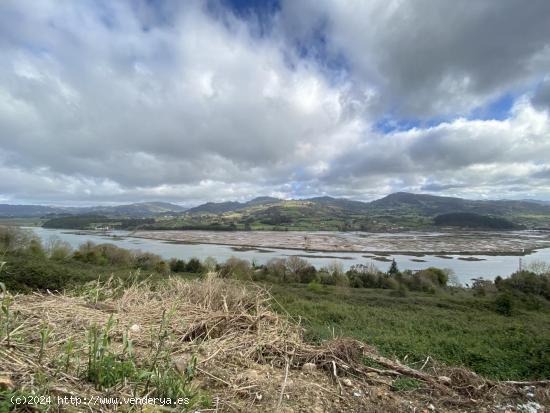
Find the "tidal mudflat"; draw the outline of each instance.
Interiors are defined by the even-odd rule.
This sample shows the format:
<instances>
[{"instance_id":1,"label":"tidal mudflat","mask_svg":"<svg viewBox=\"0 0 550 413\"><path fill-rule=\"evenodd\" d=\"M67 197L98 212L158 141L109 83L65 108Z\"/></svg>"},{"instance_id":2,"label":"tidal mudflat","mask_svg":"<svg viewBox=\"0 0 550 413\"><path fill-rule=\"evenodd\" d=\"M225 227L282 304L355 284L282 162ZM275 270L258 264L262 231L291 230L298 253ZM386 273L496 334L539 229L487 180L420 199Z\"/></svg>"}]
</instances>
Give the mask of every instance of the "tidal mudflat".
<instances>
[{"instance_id":1,"label":"tidal mudflat","mask_svg":"<svg viewBox=\"0 0 550 413\"><path fill-rule=\"evenodd\" d=\"M355 232L351 233L333 232L295 232L273 231L239 231L227 232L205 231L137 231L130 235L134 237L185 243L214 244L258 248L278 248L325 252L361 252L370 253L380 256L385 253L409 255L427 254L492 255L522 255L537 249L550 247L550 232L540 231L507 231L503 232L485 231L421 232L385 233L369 233Z\"/></svg>"}]
</instances>

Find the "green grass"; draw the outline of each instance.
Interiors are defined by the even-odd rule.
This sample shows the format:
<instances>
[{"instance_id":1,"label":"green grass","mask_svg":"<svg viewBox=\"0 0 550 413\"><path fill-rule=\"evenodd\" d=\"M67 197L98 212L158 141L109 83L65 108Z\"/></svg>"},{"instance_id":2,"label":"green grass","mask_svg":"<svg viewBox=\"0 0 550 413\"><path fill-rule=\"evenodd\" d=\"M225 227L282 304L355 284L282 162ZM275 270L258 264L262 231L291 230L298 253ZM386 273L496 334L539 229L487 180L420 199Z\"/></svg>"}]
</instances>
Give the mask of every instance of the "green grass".
<instances>
[{"instance_id":1,"label":"green grass","mask_svg":"<svg viewBox=\"0 0 550 413\"><path fill-rule=\"evenodd\" d=\"M413 378L403 377L399 377L392 382L392 388L396 391L406 392L407 391L413 391L423 387L423 383L420 381Z\"/></svg>"},{"instance_id":2,"label":"green grass","mask_svg":"<svg viewBox=\"0 0 550 413\"><path fill-rule=\"evenodd\" d=\"M13 226L19 226L23 227L32 226L41 226L42 224L45 220L40 218L0 218L0 225Z\"/></svg>"},{"instance_id":3,"label":"green grass","mask_svg":"<svg viewBox=\"0 0 550 413\"><path fill-rule=\"evenodd\" d=\"M420 362L429 356L438 361L457 366L465 366L487 377L498 379L530 379L550 377L550 310L546 302L537 312L518 308L510 318L496 313L492 297L475 297L468 292L434 295L410 292L407 297L394 297L389 290L353 289L323 286L321 290L309 289L304 285L273 285L271 289L278 302L293 316L305 318L306 336L311 342L327 339L333 335L354 337L377 347L383 355L404 359L406 355L409 363Z\"/></svg>"}]
</instances>

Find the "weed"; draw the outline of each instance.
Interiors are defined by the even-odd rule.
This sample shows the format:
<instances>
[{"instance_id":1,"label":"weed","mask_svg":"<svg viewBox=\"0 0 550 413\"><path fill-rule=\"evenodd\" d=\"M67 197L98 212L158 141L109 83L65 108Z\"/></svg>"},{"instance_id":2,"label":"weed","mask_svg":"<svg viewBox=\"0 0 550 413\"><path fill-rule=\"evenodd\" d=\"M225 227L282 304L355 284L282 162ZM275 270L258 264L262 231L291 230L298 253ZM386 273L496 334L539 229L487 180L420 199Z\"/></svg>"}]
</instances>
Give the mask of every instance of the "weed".
<instances>
[{"instance_id":1,"label":"weed","mask_svg":"<svg viewBox=\"0 0 550 413\"><path fill-rule=\"evenodd\" d=\"M308 290L315 293L319 293L323 291L323 288L321 284L316 281L311 281L307 286Z\"/></svg>"},{"instance_id":2,"label":"weed","mask_svg":"<svg viewBox=\"0 0 550 413\"><path fill-rule=\"evenodd\" d=\"M49 325L45 322L44 322L41 327L40 332L40 347L38 357L38 363L41 365L44 354L47 345L50 339L51 333L52 331Z\"/></svg>"},{"instance_id":3,"label":"weed","mask_svg":"<svg viewBox=\"0 0 550 413\"><path fill-rule=\"evenodd\" d=\"M0 282L1 301L0 302L0 339L5 339L8 346L10 346L13 335L17 330L16 324L17 320L17 313L13 312L11 307L13 303L13 298L7 289L4 283ZM5 263L0 263L0 272L4 264Z\"/></svg>"},{"instance_id":4,"label":"weed","mask_svg":"<svg viewBox=\"0 0 550 413\"><path fill-rule=\"evenodd\" d=\"M182 373L173 367L169 359L165 359L163 363L159 363L152 372L151 383L155 389L155 394L157 397L174 400L181 398L189 398L191 401L192 393L190 385L195 373L197 358L193 356Z\"/></svg>"},{"instance_id":5,"label":"weed","mask_svg":"<svg viewBox=\"0 0 550 413\"><path fill-rule=\"evenodd\" d=\"M8 413L22 411L45 412L50 411L51 403L53 399L51 396L39 394L35 394L25 390L19 389L7 390L9 389L0 389L0 413ZM21 409L26 403L24 402L31 402L27 405L28 409Z\"/></svg>"},{"instance_id":6,"label":"weed","mask_svg":"<svg viewBox=\"0 0 550 413\"><path fill-rule=\"evenodd\" d=\"M391 386L394 391L402 392L413 391L423 387L423 383L417 379L405 377L399 377L393 381Z\"/></svg>"},{"instance_id":7,"label":"weed","mask_svg":"<svg viewBox=\"0 0 550 413\"><path fill-rule=\"evenodd\" d=\"M100 390L112 387L125 382L136 375L136 367L132 355L128 353L128 348L129 344L127 344L123 354L119 356L113 351L111 344L111 331L115 323L112 315L102 330L95 325L91 327L88 333L88 360L86 372L86 376L87 380L95 384L96 388Z\"/></svg>"},{"instance_id":8,"label":"weed","mask_svg":"<svg viewBox=\"0 0 550 413\"><path fill-rule=\"evenodd\" d=\"M69 370L74 351L74 338L70 336L64 346L63 365L63 367L66 374Z\"/></svg>"}]
</instances>

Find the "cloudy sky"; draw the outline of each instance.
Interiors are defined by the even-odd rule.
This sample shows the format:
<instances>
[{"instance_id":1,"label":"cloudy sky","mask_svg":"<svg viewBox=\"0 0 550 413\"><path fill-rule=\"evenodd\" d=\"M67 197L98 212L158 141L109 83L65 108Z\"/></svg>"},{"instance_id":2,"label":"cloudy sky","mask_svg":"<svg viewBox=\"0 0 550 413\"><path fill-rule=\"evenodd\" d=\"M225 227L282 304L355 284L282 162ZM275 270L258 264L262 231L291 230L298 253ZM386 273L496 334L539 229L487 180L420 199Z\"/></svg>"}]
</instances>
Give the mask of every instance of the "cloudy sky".
<instances>
[{"instance_id":1,"label":"cloudy sky","mask_svg":"<svg viewBox=\"0 0 550 413\"><path fill-rule=\"evenodd\" d=\"M478 198L550 198L550 0L419 0L413 1L367 0L192 1L148 0L1 0L0 9L0 203L90 204L161 200L189 205L212 200L242 200L263 194L288 198L329 195L368 201L398 190Z\"/></svg>"}]
</instances>

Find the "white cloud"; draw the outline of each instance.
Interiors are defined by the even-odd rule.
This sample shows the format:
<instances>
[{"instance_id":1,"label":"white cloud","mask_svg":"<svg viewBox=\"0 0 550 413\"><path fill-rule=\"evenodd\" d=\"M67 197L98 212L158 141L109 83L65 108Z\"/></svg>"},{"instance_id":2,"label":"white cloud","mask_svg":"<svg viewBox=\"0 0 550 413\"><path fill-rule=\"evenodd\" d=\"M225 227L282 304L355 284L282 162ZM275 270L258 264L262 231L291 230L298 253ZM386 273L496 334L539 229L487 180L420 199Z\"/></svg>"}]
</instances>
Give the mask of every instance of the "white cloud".
<instances>
[{"instance_id":1,"label":"white cloud","mask_svg":"<svg viewBox=\"0 0 550 413\"><path fill-rule=\"evenodd\" d=\"M550 120L548 112L536 110L525 97L513 107L511 118L504 120L468 120L461 118L429 128L417 128L407 131L388 134L372 134L346 154L334 160L329 172L324 179L342 185L346 182L355 183L360 187L379 179L384 186L393 180L399 187L392 186L392 190L430 191L453 195L472 196L518 196L533 192L534 187L539 194L550 194L550 181L544 172L550 168Z\"/></svg>"},{"instance_id":2,"label":"white cloud","mask_svg":"<svg viewBox=\"0 0 550 413\"><path fill-rule=\"evenodd\" d=\"M550 197L550 154L546 83L542 83L530 102L527 97L518 100L506 120L469 120L458 116L514 88L527 89L548 67L548 28L540 23L550 13L541 1L529 8L504 0L493 27L486 27L497 3L483 0L453 16L441 14L444 7L456 8L454 3L419 2L415 7L403 2L284 2L281 14L273 17L273 30L260 36L255 26L220 6L214 14L201 2L166 2L154 9L145 2L63 2L44 0L30 4L13 0L0 3L0 176L0 196L3 200L35 202L101 202L164 199L190 204L206 200L243 199L259 195L308 196L327 194L366 199L398 190L426 190L448 194L478 196L518 196L535 191L542 196ZM431 116L450 115L450 120L435 126L382 134L373 125L387 112ZM530 17L529 30L519 32ZM501 31L507 23L511 33Z\"/></svg>"},{"instance_id":3,"label":"white cloud","mask_svg":"<svg viewBox=\"0 0 550 413\"><path fill-rule=\"evenodd\" d=\"M380 109L384 111L389 107L399 115L428 117L469 113L472 109L512 90L524 88L529 82L538 81L550 70L550 27L548 20L550 13L550 2L543 0L534 0L528 4L515 0L479 0L465 3L452 0L418 0L413 2L400 0L341 1L337 0L283 0L283 21L288 36L306 44L319 37L319 31L324 35L326 53L335 57L342 56L349 65L351 74L358 86L376 89L384 105Z\"/></svg>"}]
</instances>

